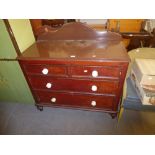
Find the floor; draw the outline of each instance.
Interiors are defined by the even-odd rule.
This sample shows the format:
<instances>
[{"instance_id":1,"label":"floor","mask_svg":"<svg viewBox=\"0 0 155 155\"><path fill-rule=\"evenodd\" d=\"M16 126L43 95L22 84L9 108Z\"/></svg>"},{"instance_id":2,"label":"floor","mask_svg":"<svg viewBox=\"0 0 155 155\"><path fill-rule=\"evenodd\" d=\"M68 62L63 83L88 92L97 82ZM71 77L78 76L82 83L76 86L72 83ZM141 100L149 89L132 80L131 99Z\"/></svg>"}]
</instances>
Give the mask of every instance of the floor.
<instances>
[{"instance_id":1,"label":"floor","mask_svg":"<svg viewBox=\"0 0 155 155\"><path fill-rule=\"evenodd\" d=\"M37 110L35 106L31 105L22 104L16 103L0 103L0 134L27 135L53 134L58 135L102 135L109 134L107 135L122 134L155 134L155 112L147 112L128 110L124 110L123 114L119 122L115 119L111 119L111 117L109 114L98 112L92 112L88 111L76 110L56 108L46 108L41 112Z\"/></svg>"}]
</instances>

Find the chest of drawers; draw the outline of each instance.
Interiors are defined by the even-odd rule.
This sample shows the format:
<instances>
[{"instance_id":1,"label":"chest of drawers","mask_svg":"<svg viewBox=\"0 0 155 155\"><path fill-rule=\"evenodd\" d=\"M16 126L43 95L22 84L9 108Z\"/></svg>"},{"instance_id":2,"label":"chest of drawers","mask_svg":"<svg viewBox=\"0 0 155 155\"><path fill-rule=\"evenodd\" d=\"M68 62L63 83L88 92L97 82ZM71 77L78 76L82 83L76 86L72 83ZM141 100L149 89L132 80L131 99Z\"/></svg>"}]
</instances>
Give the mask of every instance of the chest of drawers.
<instances>
[{"instance_id":1,"label":"chest of drawers","mask_svg":"<svg viewBox=\"0 0 155 155\"><path fill-rule=\"evenodd\" d=\"M121 41L120 35L110 32L96 32L85 25L80 23L70 23L65 25L59 30L55 32L48 32L39 37L39 40L21 54L18 58L19 62L30 87L38 108L42 111L44 106L55 107L63 107L107 112L115 117L119 111L119 106L121 98L123 83L126 75L129 59L125 49Z\"/></svg>"}]
</instances>

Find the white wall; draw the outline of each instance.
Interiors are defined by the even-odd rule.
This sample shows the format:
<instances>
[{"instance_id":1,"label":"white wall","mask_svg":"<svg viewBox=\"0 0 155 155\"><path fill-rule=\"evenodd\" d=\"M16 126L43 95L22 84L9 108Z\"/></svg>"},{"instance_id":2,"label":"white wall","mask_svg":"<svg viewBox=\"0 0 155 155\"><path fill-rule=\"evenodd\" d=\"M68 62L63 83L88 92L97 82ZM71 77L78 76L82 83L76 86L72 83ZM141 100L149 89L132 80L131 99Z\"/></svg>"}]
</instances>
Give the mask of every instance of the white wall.
<instances>
[{"instance_id":1,"label":"white wall","mask_svg":"<svg viewBox=\"0 0 155 155\"><path fill-rule=\"evenodd\" d=\"M85 23L86 22L88 24L106 24L107 20L108 19L79 19L79 21Z\"/></svg>"},{"instance_id":2,"label":"white wall","mask_svg":"<svg viewBox=\"0 0 155 155\"><path fill-rule=\"evenodd\" d=\"M18 45L21 52L22 52L31 45L35 42L35 40L31 25L29 19L9 19L9 23L13 32Z\"/></svg>"}]
</instances>

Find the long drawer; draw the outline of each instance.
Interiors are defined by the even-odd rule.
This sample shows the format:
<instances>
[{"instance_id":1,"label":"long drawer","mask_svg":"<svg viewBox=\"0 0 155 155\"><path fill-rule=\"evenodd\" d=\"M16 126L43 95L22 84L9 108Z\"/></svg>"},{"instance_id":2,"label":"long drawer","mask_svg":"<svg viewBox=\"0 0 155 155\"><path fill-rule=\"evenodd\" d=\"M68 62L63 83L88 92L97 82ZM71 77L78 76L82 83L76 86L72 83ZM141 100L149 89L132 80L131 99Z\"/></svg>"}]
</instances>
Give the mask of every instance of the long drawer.
<instances>
[{"instance_id":1,"label":"long drawer","mask_svg":"<svg viewBox=\"0 0 155 155\"><path fill-rule=\"evenodd\" d=\"M60 78L48 77L31 75L31 77L29 74L29 78L28 76L31 85L33 89L40 89L58 91L65 91L82 92L95 93L110 94L114 94L117 92L118 86L119 85L117 80L92 80L86 79L88 80L69 78Z\"/></svg>"},{"instance_id":2,"label":"long drawer","mask_svg":"<svg viewBox=\"0 0 155 155\"><path fill-rule=\"evenodd\" d=\"M113 109L113 105L115 101L115 96L111 96L95 95L84 95L78 94L60 93L56 93L44 91L35 91L36 97L37 95L38 103L41 103L43 105L60 106L62 105L67 106L80 107L104 109L108 109L111 110Z\"/></svg>"}]
</instances>

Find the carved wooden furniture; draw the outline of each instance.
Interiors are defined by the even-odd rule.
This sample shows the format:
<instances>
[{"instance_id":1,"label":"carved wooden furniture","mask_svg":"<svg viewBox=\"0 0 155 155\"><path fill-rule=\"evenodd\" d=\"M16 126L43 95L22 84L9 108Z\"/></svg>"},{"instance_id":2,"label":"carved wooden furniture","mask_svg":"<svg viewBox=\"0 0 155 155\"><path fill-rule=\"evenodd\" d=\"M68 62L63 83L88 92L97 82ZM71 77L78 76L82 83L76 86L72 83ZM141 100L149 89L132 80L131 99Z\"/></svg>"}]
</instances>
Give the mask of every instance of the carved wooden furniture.
<instances>
[{"instance_id":1,"label":"carved wooden furniture","mask_svg":"<svg viewBox=\"0 0 155 155\"><path fill-rule=\"evenodd\" d=\"M60 29L55 32L46 32L38 37L38 41L36 42L19 56L18 59L26 78L36 102L37 109L43 110L43 106L56 107L64 107L107 112L114 117L118 115L121 98L123 85L129 61L129 59L125 48L121 42L122 38L119 34L111 32L99 32L95 31L84 24L78 22L74 23L70 23L66 24Z\"/></svg>"},{"instance_id":2,"label":"carved wooden furniture","mask_svg":"<svg viewBox=\"0 0 155 155\"><path fill-rule=\"evenodd\" d=\"M30 19L31 24L34 35L37 41L37 37L42 33L47 30L53 31L58 29L61 28L64 23L75 22L75 19Z\"/></svg>"},{"instance_id":3,"label":"carved wooden furniture","mask_svg":"<svg viewBox=\"0 0 155 155\"><path fill-rule=\"evenodd\" d=\"M144 21L144 19L109 19L108 22L108 30L114 31L125 32L133 32L137 33L135 32L140 32L142 24Z\"/></svg>"},{"instance_id":4,"label":"carved wooden furniture","mask_svg":"<svg viewBox=\"0 0 155 155\"><path fill-rule=\"evenodd\" d=\"M141 31L142 25L144 21L144 19L109 19L107 23L107 29L111 31L123 33L139 33ZM127 50L130 43L131 38L123 38L123 42L127 48Z\"/></svg>"},{"instance_id":5,"label":"carved wooden furniture","mask_svg":"<svg viewBox=\"0 0 155 155\"><path fill-rule=\"evenodd\" d=\"M53 27L61 27L64 23L65 20L63 19L42 19L42 25L47 25Z\"/></svg>"},{"instance_id":6,"label":"carved wooden furniture","mask_svg":"<svg viewBox=\"0 0 155 155\"><path fill-rule=\"evenodd\" d=\"M152 39L153 41L153 35L147 32L141 32L137 33L130 32L126 33L120 33L124 39L130 39L130 42L128 46L126 47L129 52L131 50L134 49L141 47L149 47L151 44Z\"/></svg>"}]
</instances>

